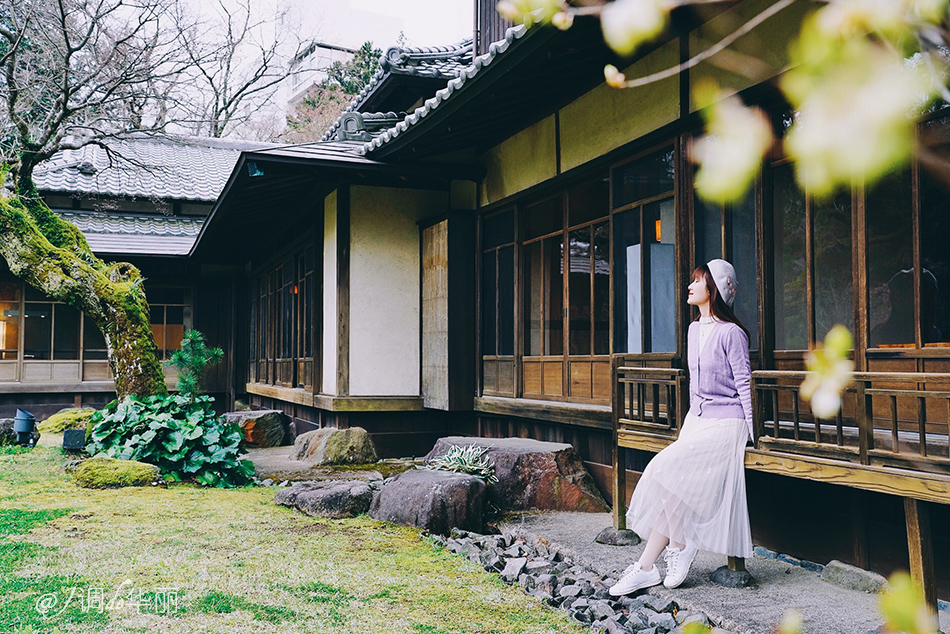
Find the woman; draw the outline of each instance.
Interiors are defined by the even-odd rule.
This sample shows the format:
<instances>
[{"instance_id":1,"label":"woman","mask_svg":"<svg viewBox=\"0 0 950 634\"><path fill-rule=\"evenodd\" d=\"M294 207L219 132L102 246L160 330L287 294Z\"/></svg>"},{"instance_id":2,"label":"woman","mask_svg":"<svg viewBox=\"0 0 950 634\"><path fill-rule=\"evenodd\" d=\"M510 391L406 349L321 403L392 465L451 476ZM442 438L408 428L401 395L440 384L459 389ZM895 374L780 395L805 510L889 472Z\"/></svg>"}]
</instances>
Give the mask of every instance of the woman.
<instances>
[{"instance_id":1,"label":"woman","mask_svg":"<svg viewBox=\"0 0 950 634\"><path fill-rule=\"evenodd\" d=\"M731 310L737 289L735 270L727 261L716 259L694 270L687 303L699 308L699 318L690 324L688 332L688 361L690 380L690 407L677 440L654 457L638 482L627 514L628 526L641 536L649 535L640 559L629 567L609 592L615 597L661 583L660 573L654 564L665 548L666 568L665 587L674 588L683 583L697 550L706 550L737 557L752 557L752 548L744 479L744 452L747 441L752 437L752 415L750 386L749 335Z\"/></svg>"}]
</instances>

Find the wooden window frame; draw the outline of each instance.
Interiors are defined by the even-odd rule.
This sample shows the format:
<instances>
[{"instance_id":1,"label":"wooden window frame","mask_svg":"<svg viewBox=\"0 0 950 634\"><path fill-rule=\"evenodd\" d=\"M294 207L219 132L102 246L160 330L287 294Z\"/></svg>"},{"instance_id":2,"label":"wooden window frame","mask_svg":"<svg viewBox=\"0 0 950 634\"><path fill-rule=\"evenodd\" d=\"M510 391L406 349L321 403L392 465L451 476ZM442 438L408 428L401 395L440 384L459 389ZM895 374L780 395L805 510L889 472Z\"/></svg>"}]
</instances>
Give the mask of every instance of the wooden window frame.
<instances>
[{"instance_id":1,"label":"wooden window frame","mask_svg":"<svg viewBox=\"0 0 950 634\"><path fill-rule=\"evenodd\" d=\"M322 278L319 274L321 253L314 235L308 234L284 249L253 270L248 279L249 296L254 291L255 283L259 284L259 296L256 304L257 322L253 329L249 327L249 337L257 341L257 359L248 358L249 379L254 383L303 390L313 393L319 388L319 365L315 361L319 352L320 312L317 297L322 287ZM293 304L289 314L290 326L285 323L286 314L283 305L287 288ZM289 281L285 282L284 267L289 265L292 269ZM313 254L312 266L306 266L307 254L311 249ZM308 300L310 304L310 323L305 325ZM306 356L307 337L309 337L310 356ZM307 286L308 279L311 285L308 299ZM290 357L283 356L286 350L290 350ZM253 307L255 302L248 300L249 307Z\"/></svg>"},{"instance_id":2,"label":"wooden window frame","mask_svg":"<svg viewBox=\"0 0 950 634\"><path fill-rule=\"evenodd\" d=\"M911 224L910 228L912 252L914 320L914 343L904 345L870 347L870 289L868 283L869 268L872 255L869 250L869 226L867 214L867 204L872 188L865 186L858 188L857 198L860 205L860 212L857 217L859 223L855 228L855 242L858 246L855 253L855 269L861 271L856 291L860 304L855 323L861 323L860 336L855 342L862 352L859 370L866 367L866 357L879 358L950 358L950 342L938 342L942 345L924 344L921 329L921 285L920 274L922 253L921 238L921 177L922 171L919 159L915 157L905 169L909 170L911 179ZM919 119L915 132L915 139L919 145L922 125L944 118L950 129L950 105Z\"/></svg>"}]
</instances>

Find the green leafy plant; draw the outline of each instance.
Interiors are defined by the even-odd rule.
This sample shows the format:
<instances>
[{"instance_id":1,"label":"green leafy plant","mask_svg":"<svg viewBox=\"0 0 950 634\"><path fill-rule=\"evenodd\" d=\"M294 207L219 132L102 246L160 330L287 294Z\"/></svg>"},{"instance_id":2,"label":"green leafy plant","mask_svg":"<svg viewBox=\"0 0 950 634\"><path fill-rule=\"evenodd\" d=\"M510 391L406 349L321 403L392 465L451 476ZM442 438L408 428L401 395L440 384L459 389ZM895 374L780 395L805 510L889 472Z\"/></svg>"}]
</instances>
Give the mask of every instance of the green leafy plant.
<instances>
[{"instance_id":1,"label":"green leafy plant","mask_svg":"<svg viewBox=\"0 0 950 634\"><path fill-rule=\"evenodd\" d=\"M157 466L166 479L174 481L191 480L206 486L229 487L247 484L254 472L253 463L239 458L242 434L238 425L227 422L213 411L211 397L179 395L139 397L131 396L109 404L93 416L88 453L120 459L141 461Z\"/></svg>"},{"instance_id":2,"label":"green leafy plant","mask_svg":"<svg viewBox=\"0 0 950 634\"><path fill-rule=\"evenodd\" d=\"M181 395L194 399L202 394L201 388L205 372L208 366L216 364L223 358L223 352L221 348L208 348L203 334L196 330L185 331L180 349L175 351L165 365L178 369L177 387Z\"/></svg>"},{"instance_id":3,"label":"green leafy plant","mask_svg":"<svg viewBox=\"0 0 950 634\"><path fill-rule=\"evenodd\" d=\"M484 455L488 448L473 444L467 447L453 446L444 454L435 458L427 464L419 468L464 473L485 479L488 484L497 483L497 478L494 474L494 464L492 460Z\"/></svg>"}]
</instances>

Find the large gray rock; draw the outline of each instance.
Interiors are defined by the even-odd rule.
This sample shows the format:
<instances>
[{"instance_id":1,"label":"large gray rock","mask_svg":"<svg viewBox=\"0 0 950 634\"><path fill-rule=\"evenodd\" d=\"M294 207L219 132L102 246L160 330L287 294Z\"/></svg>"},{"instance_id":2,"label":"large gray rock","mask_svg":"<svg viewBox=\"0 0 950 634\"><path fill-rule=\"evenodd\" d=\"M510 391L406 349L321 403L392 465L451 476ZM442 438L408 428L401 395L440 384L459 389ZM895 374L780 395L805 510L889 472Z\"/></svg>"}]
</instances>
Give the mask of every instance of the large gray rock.
<instances>
[{"instance_id":1,"label":"large gray rock","mask_svg":"<svg viewBox=\"0 0 950 634\"><path fill-rule=\"evenodd\" d=\"M824 568L821 574L822 579L838 586L868 593L880 593L887 587L887 580L879 574L836 560L831 560Z\"/></svg>"},{"instance_id":2,"label":"large gray rock","mask_svg":"<svg viewBox=\"0 0 950 634\"><path fill-rule=\"evenodd\" d=\"M446 437L438 440L434 448L426 457L427 462L446 453L452 445L467 446L474 444L487 449L485 455L493 461L498 482L488 488L489 501L502 511L539 509L544 510L605 512L610 509L571 445L518 438L495 439L464 437Z\"/></svg>"},{"instance_id":3,"label":"large gray rock","mask_svg":"<svg viewBox=\"0 0 950 634\"><path fill-rule=\"evenodd\" d=\"M375 463L378 458L371 440L365 429L358 427L352 427L347 429L324 428L305 433L297 437L294 443L294 459L310 462L315 465L348 464L356 464Z\"/></svg>"},{"instance_id":4,"label":"large gray rock","mask_svg":"<svg viewBox=\"0 0 950 634\"><path fill-rule=\"evenodd\" d=\"M256 410L224 413L224 418L229 422L240 425L245 442L256 447L263 448L280 446L289 443L292 438L290 431L290 418L280 410Z\"/></svg>"},{"instance_id":5,"label":"large gray rock","mask_svg":"<svg viewBox=\"0 0 950 634\"><path fill-rule=\"evenodd\" d=\"M275 503L287 506L292 506L311 516L334 518L354 517L359 514L366 513L370 506L373 495L373 489L365 481L350 480L340 481L302 482L281 490L275 496Z\"/></svg>"},{"instance_id":6,"label":"large gray rock","mask_svg":"<svg viewBox=\"0 0 950 634\"><path fill-rule=\"evenodd\" d=\"M425 470L410 470L397 475L383 486L373 499L369 514L374 519L421 528L436 534L447 535L456 527L466 530L481 531L486 497L485 493L486 487L482 479L466 474Z\"/></svg>"}]
</instances>

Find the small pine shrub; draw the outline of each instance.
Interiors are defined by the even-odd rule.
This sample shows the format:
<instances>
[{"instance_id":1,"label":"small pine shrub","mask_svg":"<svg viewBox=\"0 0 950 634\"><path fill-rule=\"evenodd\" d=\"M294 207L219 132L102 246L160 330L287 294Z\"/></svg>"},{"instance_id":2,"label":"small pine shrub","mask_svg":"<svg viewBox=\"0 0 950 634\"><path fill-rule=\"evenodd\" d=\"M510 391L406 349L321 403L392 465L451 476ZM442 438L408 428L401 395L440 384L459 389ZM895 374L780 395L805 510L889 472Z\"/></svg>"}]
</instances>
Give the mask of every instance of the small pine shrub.
<instances>
[{"instance_id":1,"label":"small pine shrub","mask_svg":"<svg viewBox=\"0 0 950 634\"><path fill-rule=\"evenodd\" d=\"M242 434L239 426L215 415L210 396L191 397L178 395L139 397L131 396L109 404L93 416L88 453L113 458L145 462L157 466L167 481L191 480L206 486L223 487L240 486L249 483L255 469L249 460L240 460Z\"/></svg>"},{"instance_id":2,"label":"small pine shrub","mask_svg":"<svg viewBox=\"0 0 950 634\"><path fill-rule=\"evenodd\" d=\"M203 334L196 330L185 331L180 349L176 350L166 364L178 370L177 388L180 394L192 399L196 398L202 394L202 384L206 368L217 363L223 358L223 352L221 348L208 348Z\"/></svg>"},{"instance_id":3,"label":"small pine shrub","mask_svg":"<svg viewBox=\"0 0 950 634\"><path fill-rule=\"evenodd\" d=\"M494 464L492 460L484 455L488 448L473 444L467 447L454 445L444 454L435 458L420 468L470 474L483 479L489 484L497 483L497 479L494 474Z\"/></svg>"}]
</instances>

